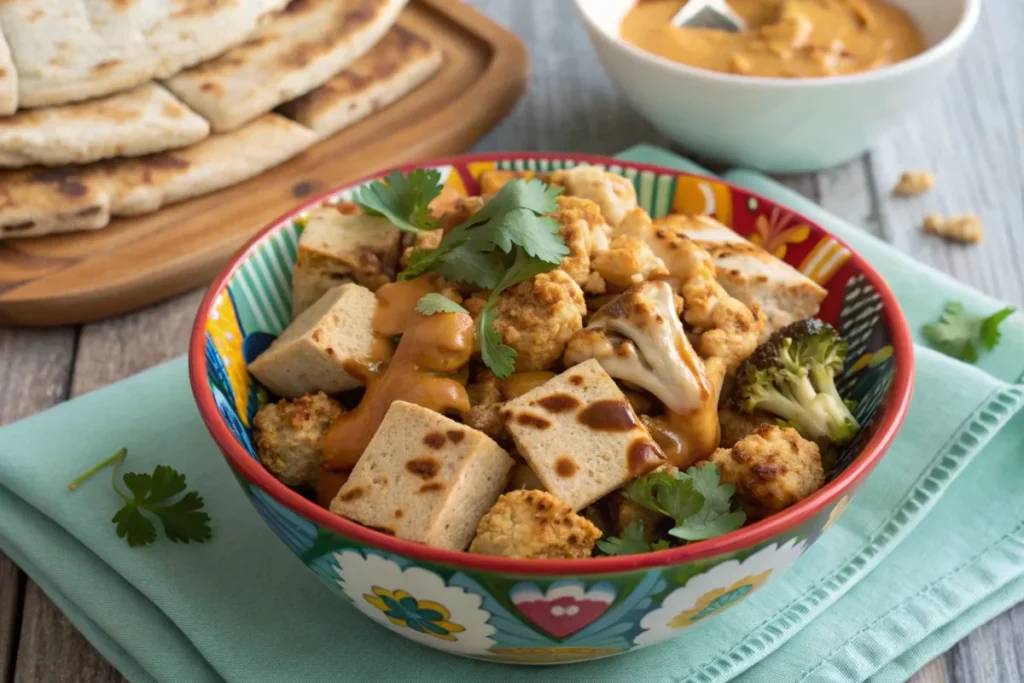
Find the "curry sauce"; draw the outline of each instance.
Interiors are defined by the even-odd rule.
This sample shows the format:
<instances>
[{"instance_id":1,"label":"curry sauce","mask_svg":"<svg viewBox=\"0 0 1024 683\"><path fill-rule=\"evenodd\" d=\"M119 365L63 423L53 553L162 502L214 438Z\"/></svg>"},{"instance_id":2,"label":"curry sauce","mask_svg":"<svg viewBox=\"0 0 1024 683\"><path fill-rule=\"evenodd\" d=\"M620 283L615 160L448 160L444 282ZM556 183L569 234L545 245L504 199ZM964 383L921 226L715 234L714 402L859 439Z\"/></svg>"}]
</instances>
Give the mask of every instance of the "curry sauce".
<instances>
[{"instance_id":1,"label":"curry sauce","mask_svg":"<svg viewBox=\"0 0 1024 683\"><path fill-rule=\"evenodd\" d=\"M912 58L925 50L924 39L918 28L905 12L880 0L729 0L731 7L749 23L746 31L735 33L714 29L679 27L673 25L670 20L686 4L686 0L641 0L626 15L619 32L624 40L658 56L692 66L720 72L752 76L795 78L826 77L869 71Z\"/></svg>"}]
</instances>

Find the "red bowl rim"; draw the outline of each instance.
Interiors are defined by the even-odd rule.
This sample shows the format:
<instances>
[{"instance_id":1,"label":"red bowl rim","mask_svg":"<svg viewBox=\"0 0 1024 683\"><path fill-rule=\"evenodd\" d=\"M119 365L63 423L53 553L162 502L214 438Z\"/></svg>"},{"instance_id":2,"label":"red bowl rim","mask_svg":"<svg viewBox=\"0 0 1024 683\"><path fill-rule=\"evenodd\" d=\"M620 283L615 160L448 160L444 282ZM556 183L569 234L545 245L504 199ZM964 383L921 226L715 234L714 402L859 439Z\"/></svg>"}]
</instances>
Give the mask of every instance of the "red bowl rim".
<instances>
[{"instance_id":1,"label":"red bowl rim","mask_svg":"<svg viewBox=\"0 0 1024 683\"><path fill-rule=\"evenodd\" d=\"M297 514L340 535L404 557L452 567L512 575L573 576L616 573L672 566L751 548L802 524L842 497L869 474L890 446L908 411L913 388L913 343L909 327L894 294L878 273L848 245L815 222L794 211L795 216L820 229L850 251L852 262L879 293L891 335L897 369L879 426L858 457L835 479L812 495L780 513L723 536L675 548L637 555L565 560L507 558L432 547L379 532L329 512L278 481L236 441L219 414L208 382L205 349L206 322L215 299L237 270L269 233L340 191L388 172L389 168L323 193L276 219L254 236L216 277L202 300L191 335L188 354L191 388L202 419L230 465L248 481ZM632 168L639 171L678 176L698 175L662 166L632 162L598 155L536 152L487 152L461 155L399 166L402 172L425 166L461 165L496 160L556 159ZM774 206L779 203L716 177L715 181Z\"/></svg>"}]
</instances>

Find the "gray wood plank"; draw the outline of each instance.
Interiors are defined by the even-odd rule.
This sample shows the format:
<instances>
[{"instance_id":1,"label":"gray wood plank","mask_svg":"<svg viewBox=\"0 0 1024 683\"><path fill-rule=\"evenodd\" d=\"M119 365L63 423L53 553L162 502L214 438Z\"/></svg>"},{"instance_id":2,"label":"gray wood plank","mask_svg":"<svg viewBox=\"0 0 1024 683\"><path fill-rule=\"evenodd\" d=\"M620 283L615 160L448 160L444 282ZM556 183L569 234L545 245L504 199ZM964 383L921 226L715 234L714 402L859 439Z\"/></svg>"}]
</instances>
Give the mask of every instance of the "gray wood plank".
<instances>
[{"instance_id":1,"label":"gray wood plank","mask_svg":"<svg viewBox=\"0 0 1024 683\"><path fill-rule=\"evenodd\" d=\"M954 679L950 675L945 656L940 656L931 661L910 679L908 683L953 683Z\"/></svg>"},{"instance_id":2,"label":"gray wood plank","mask_svg":"<svg viewBox=\"0 0 1024 683\"><path fill-rule=\"evenodd\" d=\"M74 353L75 333L72 328L48 330L24 330L0 329L0 375L3 379L0 395L0 426L43 410L65 399ZM0 681L9 681L14 672L14 663L17 652L25 580L15 565L0 553Z\"/></svg>"},{"instance_id":3,"label":"gray wood plank","mask_svg":"<svg viewBox=\"0 0 1024 683\"><path fill-rule=\"evenodd\" d=\"M1018 2L985 2L981 25L946 88L925 105L922 112L898 126L872 153L871 166L878 185L882 225L891 241L905 252L952 274L955 278L1017 305L1024 303L1024 236L1019 229L1024 222L1024 168L1018 151L1024 148L1024 86L1018 69L1024 58L1024 42L1019 38L1024 26L1024 5ZM920 226L926 213L979 214L985 225L986 239L983 245L970 246L951 244L939 238L923 234ZM935 171L940 182L935 191L920 197L903 200L887 196L902 171L919 168Z\"/></svg>"},{"instance_id":4,"label":"gray wood plank","mask_svg":"<svg viewBox=\"0 0 1024 683\"><path fill-rule=\"evenodd\" d=\"M585 29L570 0L535 2L510 2L506 0L469 0L472 4L498 23L520 36L529 49L531 62L529 82L526 92L511 114L473 148L478 151L538 150L604 154L613 154L635 144L646 143L665 145L667 140L633 110L618 94L600 66Z\"/></svg>"},{"instance_id":5,"label":"gray wood plank","mask_svg":"<svg viewBox=\"0 0 1024 683\"><path fill-rule=\"evenodd\" d=\"M203 292L197 290L182 297L127 316L85 326L80 334L70 392L72 396L78 396L134 374L184 353L193 320ZM98 683L119 683L125 680L76 630L34 583L30 582L25 597L24 614L15 681L88 681Z\"/></svg>"},{"instance_id":6,"label":"gray wood plank","mask_svg":"<svg viewBox=\"0 0 1024 683\"><path fill-rule=\"evenodd\" d=\"M1024 605L1019 605L1014 609L998 617L976 630L952 649L951 657L957 683L1021 683L1024 679L1024 654L1021 650L1024 639Z\"/></svg>"},{"instance_id":7,"label":"gray wood plank","mask_svg":"<svg viewBox=\"0 0 1024 683\"><path fill-rule=\"evenodd\" d=\"M109 663L98 654L59 610L42 592L36 584L30 582L26 591L24 617L17 666L14 678L14 683L52 683L70 681L81 683L111 683L124 680ZM45 657L31 655L46 652Z\"/></svg>"}]
</instances>

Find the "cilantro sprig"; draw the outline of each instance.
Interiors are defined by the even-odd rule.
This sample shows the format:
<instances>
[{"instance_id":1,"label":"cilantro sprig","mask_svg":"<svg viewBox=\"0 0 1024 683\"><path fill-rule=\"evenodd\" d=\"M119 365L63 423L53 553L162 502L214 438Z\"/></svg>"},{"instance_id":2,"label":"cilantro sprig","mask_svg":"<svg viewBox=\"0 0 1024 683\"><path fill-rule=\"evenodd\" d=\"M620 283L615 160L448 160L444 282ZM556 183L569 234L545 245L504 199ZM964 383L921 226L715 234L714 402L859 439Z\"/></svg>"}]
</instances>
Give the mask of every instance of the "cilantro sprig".
<instances>
[{"instance_id":1,"label":"cilantro sprig","mask_svg":"<svg viewBox=\"0 0 1024 683\"><path fill-rule=\"evenodd\" d=\"M599 540L596 545L600 551L607 555L629 555L640 554L658 550L667 549L672 546L667 540L661 539L651 544L645 539L643 521L637 520L630 523L623 532L621 537L610 537L605 540Z\"/></svg>"},{"instance_id":2,"label":"cilantro sprig","mask_svg":"<svg viewBox=\"0 0 1024 683\"><path fill-rule=\"evenodd\" d=\"M416 249L411 253L407 269L398 275L402 279L410 279L432 271L447 279L491 291L487 301L477 320L477 332L483 361L497 377L504 378L514 372L516 351L504 343L493 325L498 315L497 304L501 292L534 276L555 269L569 252L556 221L547 215L558 210L557 198L562 190L537 180L515 179L508 183L478 212L446 233L436 249ZM439 176L435 171L414 171L406 177L395 171L385 181L376 181L357 193L356 200L363 208L385 216L398 228L410 232L437 228L436 222L429 218L427 206L441 191Z\"/></svg>"},{"instance_id":3,"label":"cilantro sprig","mask_svg":"<svg viewBox=\"0 0 1024 683\"><path fill-rule=\"evenodd\" d=\"M417 169L406 175L397 170L390 173L384 181L376 181L362 187L354 192L353 200L366 214L384 216L401 230L414 233L438 229L439 223L429 215L429 203L442 192L441 173L434 169Z\"/></svg>"},{"instance_id":4,"label":"cilantro sprig","mask_svg":"<svg viewBox=\"0 0 1024 683\"><path fill-rule=\"evenodd\" d=\"M746 517L744 511L732 509L735 485L721 483L719 468L713 464L707 464L699 468L692 467L685 471L659 471L633 480L623 491L627 499L639 506L675 520L675 525L667 532L670 536L689 542L704 540L726 534L739 528L744 524ZM620 537L611 537L597 545L606 554L635 554L669 547L667 540L651 544L644 539L642 522L630 523Z\"/></svg>"},{"instance_id":5,"label":"cilantro sprig","mask_svg":"<svg viewBox=\"0 0 1024 683\"><path fill-rule=\"evenodd\" d=\"M1001 340L1000 324L1016 310L1011 307L1004 308L988 316L980 316L968 313L960 302L951 301L946 303L944 311L938 321L925 325L922 330L922 335L934 348L949 356L968 363L975 363L979 357L979 347L991 351Z\"/></svg>"},{"instance_id":6,"label":"cilantro sprig","mask_svg":"<svg viewBox=\"0 0 1024 683\"><path fill-rule=\"evenodd\" d=\"M69 489L73 490L104 468L113 465L111 480L111 486L124 503L112 518L117 536L127 540L129 547L146 546L156 541L156 525L144 512L159 520L168 539L174 542L188 543L192 541L199 543L207 541L211 537L210 516L203 511L204 501L196 491L190 491L179 497L186 489L186 477L169 466L157 465L152 474L125 473L122 479L129 492L122 491L117 480L120 468L127 454L127 449L123 448L112 456L102 461L70 483Z\"/></svg>"}]
</instances>

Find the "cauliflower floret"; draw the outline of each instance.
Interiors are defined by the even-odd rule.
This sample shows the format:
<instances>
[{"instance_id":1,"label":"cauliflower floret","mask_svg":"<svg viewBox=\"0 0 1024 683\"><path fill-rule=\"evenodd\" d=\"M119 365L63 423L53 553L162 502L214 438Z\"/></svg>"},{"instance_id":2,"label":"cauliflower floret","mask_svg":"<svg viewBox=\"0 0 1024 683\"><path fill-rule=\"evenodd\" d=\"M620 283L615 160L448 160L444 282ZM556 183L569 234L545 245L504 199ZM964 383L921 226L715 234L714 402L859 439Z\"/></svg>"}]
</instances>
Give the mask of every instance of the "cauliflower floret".
<instances>
[{"instance_id":1,"label":"cauliflower floret","mask_svg":"<svg viewBox=\"0 0 1024 683\"><path fill-rule=\"evenodd\" d=\"M502 337L504 343L517 351L515 366L517 372L548 369L556 364L573 334L581 329L586 307L583 292L573 279L560 268L540 275L502 292L497 299L498 314L493 327ZM477 293L463 303L476 321L487 302L487 293Z\"/></svg>"},{"instance_id":2,"label":"cauliflower floret","mask_svg":"<svg viewBox=\"0 0 1024 683\"><path fill-rule=\"evenodd\" d=\"M589 200L575 197L561 196L557 198L559 209L551 215L561 225L560 234L569 249L569 255L564 258L561 267L581 286L587 283L590 273L591 255L602 248L607 249L609 227L602 216L599 207Z\"/></svg>"},{"instance_id":3,"label":"cauliflower floret","mask_svg":"<svg viewBox=\"0 0 1024 683\"><path fill-rule=\"evenodd\" d=\"M446 233L478 212L489 200L491 196L470 196L466 197L461 197L454 202L452 208L444 213L439 217L439 221L442 233Z\"/></svg>"},{"instance_id":4,"label":"cauliflower floret","mask_svg":"<svg viewBox=\"0 0 1024 683\"><path fill-rule=\"evenodd\" d=\"M748 306L728 294L716 280L716 269L711 255L691 240L663 225L656 225L642 209L636 209L624 217L617 234L637 237L646 242L656 256L662 260L671 276L680 282L679 292L685 301L684 321L694 327L699 336L698 350L703 357L718 357L724 360L730 374L756 349L764 323L764 318L757 303Z\"/></svg>"},{"instance_id":5,"label":"cauliflower floret","mask_svg":"<svg viewBox=\"0 0 1024 683\"><path fill-rule=\"evenodd\" d=\"M759 413L745 413L731 406L727 406L720 409L719 416L721 431L720 448L732 448L735 444L751 434L761 425L773 423L773 418Z\"/></svg>"},{"instance_id":6,"label":"cauliflower floret","mask_svg":"<svg viewBox=\"0 0 1024 683\"><path fill-rule=\"evenodd\" d=\"M602 536L600 530L585 518L575 513L571 508L549 493L535 490L520 490L503 494L480 521L469 551L482 554L535 559L576 559L590 557L596 540Z\"/></svg>"},{"instance_id":7,"label":"cauliflower floret","mask_svg":"<svg viewBox=\"0 0 1024 683\"><path fill-rule=\"evenodd\" d=\"M264 406L256 413L253 423L254 441L259 459L266 469L288 487L312 487L316 485L321 462L319 442L331 424L343 411L339 403L320 392Z\"/></svg>"},{"instance_id":8,"label":"cauliflower floret","mask_svg":"<svg viewBox=\"0 0 1024 683\"><path fill-rule=\"evenodd\" d=\"M590 358L596 358L610 375L648 390L662 401L668 409L680 413L688 413L696 409L712 395L713 387L705 372L704 364L691 347L675 311L675 301L670 285L660 281L646 281L631 288L595 313L586 329L573 336L566 348L565 365L576 365Z\"/></svg>"},{"instance_id":9,"label":"cauliflower floret","mask_svg":"<svg viewBox=\"0 0 1024 683\"><path fill-rule=\"evenodd\" d=\"M621 288L625 288L653 278L668 276L669 273L664 264L643 240L632 235L619 235L612 240L608 250L595 256L592 263L594 269L606 281Z\"/></svg>"},{"instance_id":10,"label":"cauliflower floret","mask_svg":"<svg viewBox=\"0 0 1024 683\"><path fill-rule=\"evenodd\" d=\"M631 210L637 207L637 197L633 183L623 176L606 172L595 166L581 165L572 169L555 171L551 174L550 183L563 187L568 195L588 199L597 204L607 223L614 227L619 225L624 216Z\"/></svg>"},{"instance_id":11,"label":"cauliflower floret","mask_svg":"<svg viewBox=\"0 0 1024 683\"><path fill-rule=\"evenodd\" d=\"M739 441L731 449L719 448L709 459L719 467L722 482L733 484L750 520L761 519L777 513L814 493L824 485L825 478L819 448L815 443L802 438L796 430L766 424L759 427L750 435Z\"/></svg>"}]
</instances>

